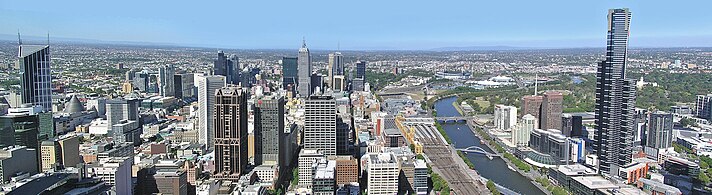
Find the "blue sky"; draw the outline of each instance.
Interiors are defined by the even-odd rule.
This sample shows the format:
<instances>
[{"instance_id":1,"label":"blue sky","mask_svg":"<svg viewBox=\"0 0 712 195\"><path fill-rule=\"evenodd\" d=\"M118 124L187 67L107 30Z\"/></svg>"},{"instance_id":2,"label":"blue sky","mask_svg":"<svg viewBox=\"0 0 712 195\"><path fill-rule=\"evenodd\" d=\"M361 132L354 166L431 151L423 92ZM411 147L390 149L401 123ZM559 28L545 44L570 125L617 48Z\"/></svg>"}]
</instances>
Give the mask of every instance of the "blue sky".
<instances>
[{"instance_id":1,"label":"blue sky","mask_svg":"<svg viewBox=\"0 0 712 195\"><path fill-rule=\"evenodd\" d=\"M13 35L19 29L23 35L44 36L48 31L54 37L93 39L99 40L168 43L183 45L231 48L258 49L270 48L279 49L298 48L304 36L312 49L336 49L338 44L343 49L426 49L443 47L491 46L550 47L603 47L605 43L606 18L607 8L629 7L633 13L631 28L631 46L643 47L696 46L712 46L712 16L709 9L712 5L712 1L706 0L674 1L650 0L518 0L477 1L473 0L453 1L383 0L335 1L310 0L272 1L268 0L250 1L184 1L140 0L104 1L77 0L73 1L32 0L32 5L20 0L0 0L0 34Z\"/></svg>"}]
</instances>

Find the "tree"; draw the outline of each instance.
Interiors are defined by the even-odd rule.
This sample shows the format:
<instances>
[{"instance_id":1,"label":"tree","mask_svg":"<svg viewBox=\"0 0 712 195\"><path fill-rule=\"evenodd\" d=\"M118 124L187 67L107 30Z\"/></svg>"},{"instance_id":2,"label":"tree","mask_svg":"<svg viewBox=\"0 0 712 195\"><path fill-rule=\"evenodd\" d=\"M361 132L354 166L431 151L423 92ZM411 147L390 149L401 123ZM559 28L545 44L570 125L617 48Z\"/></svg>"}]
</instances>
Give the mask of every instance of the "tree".
<instances>
[{"instance_id":1,"label":"tree","mask_svg":"<svg viewBox=\"0 0 712 195\"><path fill-rule=\"evenodd\" d=\"M700 168L705 169L709 168L709 165L704 161L700 161Z\"/></svg>"},{"instance_id":2,"label":"tree","mask_svg":"<svg viewBox=\"0 0 712 195\"><path fill-rule=\"evenodd\" d=\"M710 183L710 178L707 176L708 175L702 172L701 171L698 175L699 182L700 181L702 182L700 183L706 184Z\"/></svg>"},{"instance_id":3,"label":"tree","mask_svg":"<svg viewBox=\"0 0 712 195\"><path fill-rule=\"evenodd\" d=\"M496 187L496 185L490 180L488 180L486 184L486 186L490 191L492 194L499 195L500 193Z\"/></svg>"},{"instance_id":4,"label":"tree","mask_svg":"<svg viewBox=\"0 0 712 195\"><path fill-rule=\"evenodd\" d=\"M683 127L696 126L697 126L696 122L693 120L689 118L684 118L679 121L679 122Z\"/></svg>"}]
</instances>

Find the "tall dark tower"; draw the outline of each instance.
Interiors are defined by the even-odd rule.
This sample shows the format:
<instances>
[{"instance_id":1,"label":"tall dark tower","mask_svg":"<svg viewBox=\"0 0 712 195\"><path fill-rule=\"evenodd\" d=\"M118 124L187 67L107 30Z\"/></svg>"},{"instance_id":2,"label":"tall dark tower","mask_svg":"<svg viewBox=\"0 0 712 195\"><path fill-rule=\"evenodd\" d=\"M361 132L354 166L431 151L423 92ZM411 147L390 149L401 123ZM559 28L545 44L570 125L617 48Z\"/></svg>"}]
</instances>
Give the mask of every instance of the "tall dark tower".
<instances>
[{"instance_id":1,"label":"tall dark tower","mask_svg":"<svg viewBox=\"0 0 712 195\"><path fill-rule=\"evenodd\" d=\"M52 96L51 59L49 41L49 36L47 45L24 45L19 37L19 32L18 34L18 41L19 45L18 52L18 63L20 70L21 78L21 96L23 104L41 105L43 107L43 111L52 111Z\"/></svg>"},{"instance_id":2,"label":"tall dark tower","mask_svg":"<svg viewBox=\"0 0 712 195\"><path fill-rule=\"evenodd\" d=\"M244 172L246 168L248 155L247 132L247 102L248 92L240 87L229 86L217 90L215 94L216 100L214 114L214 132L215 170L214 178L237 181Z\"/></svg>"},{"instance_id":3,"label":"tall dark tower","mask_svg":"<svg viewBox=\"0 0 712 195\"><path fill-rule=\"evenodd\" d=\"M596 103L595 112L596 126L595 141L594 148L599 160L598 172L607 175L616 175L620 167L631 162L633 141L635 122L635 81L626 79L625 73L627 56L627 51L631 14L627 8L621 9L610 9L608 15L608 33L607 40L606 59L598 64L597 74Z\"/></svg>"},{"instance_id":4,"label":"tall dark tower","mask_svg":"<svg viewBox=\"0 0 712 195\"><path fill-rule=\"evenodd\" d=\"M255 164L260 165L276 165L281 162L279 154L279 148L283 147L282 138L285 126L284 125L284 100L281 96L274 95L265 96L258 100L255 106L255 133Z\"/></svg>"},{"instance_id":5,"label":"tall dark tower","mask_svg":"<svg viewBox=\"0 0 712 195\"><path fill-rule=\"evenodd\" d=\"M240 80L240 75L239 58L233 55L229 59L223 52L219 50L217 59L214 62L213 70L215 75L221 75L226 77L226 83L235 85L239 84Z\"/></svg>"}]
</instances>

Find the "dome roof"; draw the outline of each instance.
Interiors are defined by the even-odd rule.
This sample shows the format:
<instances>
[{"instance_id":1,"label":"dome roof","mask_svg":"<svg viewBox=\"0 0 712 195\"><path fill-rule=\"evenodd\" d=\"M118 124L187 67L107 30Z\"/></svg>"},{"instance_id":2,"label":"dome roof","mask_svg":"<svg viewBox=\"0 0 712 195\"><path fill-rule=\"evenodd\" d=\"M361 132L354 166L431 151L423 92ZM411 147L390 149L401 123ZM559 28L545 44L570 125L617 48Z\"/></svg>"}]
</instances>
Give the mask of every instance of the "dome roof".
<instances>
[{"instance_id":1,"label":"dome roof","mask_svg":"<svg viewBox=\"0 0 712 195\"><path fill-rule=\"evenodd\" d=\"M76 113L84 111L84 107L81 102L77 99L76 95L74 96L72 96L70 100L66 105L64 111L66 113Z\"/></svg>"}]
</instances>

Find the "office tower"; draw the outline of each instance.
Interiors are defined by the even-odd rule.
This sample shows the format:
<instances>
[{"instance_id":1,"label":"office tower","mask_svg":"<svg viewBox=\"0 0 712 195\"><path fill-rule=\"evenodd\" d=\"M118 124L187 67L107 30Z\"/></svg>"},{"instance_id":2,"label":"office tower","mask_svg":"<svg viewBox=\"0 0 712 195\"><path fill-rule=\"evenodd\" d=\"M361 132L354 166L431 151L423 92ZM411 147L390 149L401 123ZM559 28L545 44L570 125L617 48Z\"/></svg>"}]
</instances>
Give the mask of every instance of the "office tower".
<instances>
[{"instance_id":1,"label":"office tower","mask_svg":"<svg viewBox=\"0 0 712 195\"><path fill-rule=\"evenodd\" d=\"M140 91L144 92L148 92L149 90L150 76L148 72L144 70L145 71L137 72L135 73L135 77L133 78L133 82L134 88L138 89Z\"/></svg>"},{"instance_id":2,"label":"office tower","mask_svg":"<svg viewBox=\"0 0 712 195\"><path fill-rule=\"evenodd\" d=\"M348 88L347 87L348 84L344 75L335 75L331 81L332 81L331 84L332 90L337 91L344 91Z\"/></svg>"},{"instance_id":3,"label":"office tower","mask_svg":"<svg viewBox=\"0 0 712 195\"><path fill-rule=\"evenodd\" d=\"M226 81L224 76L216 75L209 75L205 76L197 76L198 94L198 107L199 111L198 114L199 126L198 130L199 138L199 144L203 144L208 151L212 151L213 147L213 138L214 122L213 118L215 114L215 107L216 99L215 92L226 85Z\"/></svg>"},{"instance_id":4,"label":"office tower","mask_svg":"<svg viewBox=\"0 0 712 195\"><path fill-rule=\"evenodd\" d=\"M519 124L513 128L512 137L512 143L519 147L524 147L528 146L530 138L531 132L535 129L536 129L537 120L533 115L527 114L522 117L522 118Z\"/></svg>"},{"instance_id":5,"label":"office tower","mask_svg":"<svg viewBox=\"0 0 712 195\"><path fill-rule=\"evenodd\" d=\"M321 159L321 160L313 164L312 169L313 173L312 174L312 190L313 194L318 195L333 195L336 189L335 180L335 173L336 161L332 160Z\"/></svg>"},{"instance_id":6,"label":"office tower","mask_svg":"<svg viewBox=\"0 0 712 195\"><path fill-rule=\"evenodd\" d=\"M112 99L106 101L107 129L110 130L113 128L113 125L118 124L124 120L140 121L139 108L141 101L140 99L125 99Z\"/></svg>"},{"instance_id":7,"label":"office tower","mask_svg":"<svg viewBox=\"0 0 712 195\"><path fill-rule=\"evenodd\" d=\"M215 94L215 119L214 133L215 163L215 178L237 181L244 172L247 166L247 154L248 150L247 139L247 98L250 96L248 92L240 87L229 86L219 89Z\"/></svg>"},{"instance_id":8,"label":"office tower","mask_svg":"<svg viewBox=\"0 0 712 195\"><path fill-rule=\"evenodd\" d=\"M366 89L365 84L365 80L362 78L354 78L352 82L352 90L355 91L365 91Z\"/></svg>"},{"instance_id":9,"label":"office tower","mask_svg":"<svg viewBox=\"0 0 712 195\"><path fill-rule=\"evenodd\" d=\"M113 141L116 143L131 143L136 146L140 145L142 141L140 137L142 133L142 129L138 120L122 120L117 123L111 126L111 130L109 133L112 137Z\"/></svg>"},{"instance_id":10,"label":"office tower","mask_svg":"<svg viewBox=\"0 0 712 195\"><path fill-rule=\"evenodd\" d=\"M162 96L167 97L171 96L169 97L175 96L174 80L175 70L174 66L172 65L164 65L159 68L158 82L159 88L159 94Z\"/></svg>"},{"instance_id":11,"label":"office tower","mask_svg":"<svg viewBox=\"0 0 712 195\"><path fill-rule=\"evenodd\" d=\"M512 106L499 105L495 105L494 114L494 119L495 127L500 130L508 130L513 127L517 124L517 108Z\"/></svg>"},{"instance_id":12,"label":"office tower","mask_svg":"<svg viewBox=\"0 0 712 195\"><path fill-rule=\"evenodd\" d=\"M561 129L561 116L563 109L563 97L562 93L558 92L549 91L544 93L543 99L541 107L540 118L540 129Z\"/></svg>"},{"instance_id":13,"label":"office tower","mask_svg":"<svg viewBox=\"0 0 712 195\"><path fill-rule=\"evenodd\" d=\"M335 53L330 53L328 56L328 68L329 80L328 82L330 87L331 87L335 89L334 81L335 83L335 76L339 75L343 76L344 75L343 56L340 52L333 52Z\"/></svg>"},{"instance_id":14,"label":"office tower","mask_svg":"<svg viewBox=\"0 0 712 195\"><path fill-rule=\"evenodd\" d=\"M593 146L599 160L598 173L616 175L620 167L631 162L632 154L631 156L634 131L635 80L627 80L625 75L630 17L632 16L627 8L625 9L610 9L608 15L608 32L606 60L598 63L596 97L595 117L596 121L596 132L594 138L596 142Z\"/></svg>"},{"instance_id":15,"label":"office tower","mask_svg":"<svg viewBox=\"0 0 712 195\"><path fill-rule=\"evenodd\" d=\"M296 88L297 82L299 77L298 76L298 58L294 57L283 57L282 62L283 85L283 89L287 89L287 90L294 91ZM293 88L289 89L287 87L291 85Z\"/></svg>"},{"instance_id":16,"label":"office tower","mask_svg":"<svg viewBox=\"0 0 712 195\"><path fill-rule=\"evenodd\" d=\"M336 102L332 96L311 96L305 101L305 106L304 143L304 149L310 149L317 150L327 156L331 156L336 155L336 127L337 123L336 108Z\"/></svg>"},{"instance_id":17,"label":"office tower","mask_svg":"<svg viewBox=\"0 0 712 195\"><path fill-rule=\"evenodd\" d=\"M570 147L570 140L560 133L560 131L554 129L546 130L538 129L534 129L531 133L529 144L529 147L535 150L542 158L537 158L533 160L541 160L537 162L547 164L551 164L555 165L562 164L569 162L571 152ZM548 157L549 158L554 161L549 161Z\"/></svg>"},{"instance_id":18,"label":"office tower","mask_svg":"<svg viewBox=\"0 0 712 195\"><path fill-rule=\"evenodd\" d=\"M39 105L43 107L43 110L51 112L52 106L52 91L51 64L50 45L23 45L20 40L18 59L18 64L20 67L20 80L22 104Z\"/></svg>"},{"instance_id":19,"label":"office tower","mask_svg":"<svg viewBox=\"0 0 712 195\"><path fill-rule=\"evenodd\" d=\"M29 132L25 132L25 130L37 128L37 132L34 132L36 136L40 141L55 136L54 127L54 120L52 112L46 111L39 105L24 104L19 107L13 108L9 108L7 111L6 117L18 119L13 121L25 123L19 126L24 127L18 129L24 129L21 131L17 131L14 133L31 133ZM26 123L28 120L32 122Z\"/></svg>"},{"instance_id":20,"label":"office tower","mask_svg":"<svg viewBox=\"0 0 712 195\"><path fill-rule=\"evenodd\" d=\"M298 175L299 177L298 182L298 186L306 188L311 188L312 182L313 164L325 158L324 155L316 150L302 149L299 154L298 159Z\"/></svg>"},{"instance_id":21,"label":"office tower","mask_svg":"<svg viewBox=\"0 0 712 195\"><path fill-rule=\"evenodd\" d=\"M424 160L420 159L416 159L414 165L415 163L414 176L414 181L413 188L418 195L424 195L428 193L428 177L429 177L427 164Z\"/></svg>"},{"instance_id":22,"label":"office tower","mask_svg":"<svg viewBox=\"0 0 712 195\"><path fill-rule=\"evenodd\" d=\"M195 86L194 81L194 75L192 74L178 74L174 76L174 85L175 97L181 99L185 99L194 98L194 90Z\"/></svg>"},{"instance_id":23,"label":"office tower","mask_svg":"<svg viewBox=\"0 0 712 195\"><path fill-rule=\"evenodd\" d=\"M47 140L42 142L40 148L40 162L41 172L45 172L53 170L58 167L62 165L61 153L59 144L55 144L55 140Z\"/></svg>"},{"instance_id":24,"label":"office tower","mask_svg":"<svg viewBox=\"0 0 712 195\"><path fill-rule=\"evenodd\" d=\"M366 61L357 61L356 64L356 78L361 78L365 80L366 78Z\"/></svg>"},{"instance_id":25,"label":"office tower","mask_svg":"<svg viewBox=\"0 0 712 195\"><path fill-rule=\"evenodd\" d=\"M283 98L275 95L265 96L258 100L255 106L255 110L254 114L255 120L255 152L255 164L276 165L280 162L279 148L282 148L282 136L284 129L284 103L285 105Z\"/></svg>"},{"instance_id":26,"label":"office tower","mask_svg":"<svg viewBox=\"0 0 712 195\"><path fill-rule=\"evenodd\" d=\"M538 120L540 119L540 115L541 107L543 100L543 96L533 95L529 96L524 96L522 100L522 111L521 116L529 114L533 116ZM536 128L539 128L539 124L537 124Z\"/></svg>"},{"instance_id":27,"label":"office tower","mask_svg":"<svg viewBox=\"0 0 712 195\"><path fill-rule=\"evenodd\" d=\"M323 80L323 75L322 75L315 72L312 75L311 73L310 83L310 87L311 93L316 93L317 88L318 89L322 92L324 91Z\"/></svg>"},{"instance_id":28,"label":"office tower","mask_svg":"<svg viewBox=\"0 0 712 195\"><path fill-rule=\"evenodd\" d=\"M104 181L107 185L112 186L116 190L116 194L132 194L132 188L131 173L133 161L133 158L123 157L112 157L100 162L100 166L93 168L95 173L100 180Z\"/></svg>"},{"instance_id":29,"label":"office tower","mask_svg":"<svg viewBox=\"0 0 712 195\"><path fill-rule=\"evenodd\" d=\"M133 81L134 78L137 71L136 69L131 69L129 70L125 73L126 81Z\"/></svg>"},{"instance_id":30,"label":"office tower","mask_svg":"<svg viewBox=\"0 0 712 195\"><path fill-rule=\"evenodd\" d=\"M697 117L712 121L712 94L709 94L705 95L697 95L697 97L695 107L695 114Z\"/></svg>"},{"instance_id":31,"label":"office tower","mask_svg":"<svg viewBox=\"0 0 712 195\"><path fill-rule=\"evenodd\" d=\"M573 116L570 114L562 114L561 117L561 127L560 127L562 132L565 136L570 137L572 136L573 124Z\"/></svg>"},{"instance_id":32,"label":"office tower","mask_svg":"<svg viewBox=\"0 0 712 195\"><path fill-rule=\"evenodd\" d=\"M156 185L158 190L158 194L183 195L188 195L188 188L187 175L185 171L178 169L159 169L154 176Z\"/></svg>"},{"instance_id":33,"label":"office tower","mask_svg":"<svg viewBox=\"0 0 712 195\"><path fill-rule=\"evenodd\" d=\"M312 66L311 65L311 56L309 50L306 45L306 43L303 39L303 46L299 49L298 58L298 81L297 88L298 94L304 97L308 97L310 94L312 88L311 83Z\"/></svg>"},{"instance_id":34,"label":"office tower","mask_svg":"<svg viewBox=\"0 0 712 195\"><path fill-rule=\"evenodd\" d=\"M347 155L351 154L350 149L350 142L349 138L351 134L351 128L350 121L343 121L342 117L337 117L336 132L336 154L339 155Z\"/></svg>"},{"instance_id":35,"label":"office tower","mask_svg":"<svg viewBox=\"0 0 712 195\"><path fill-rule=\"evenodd\" d=\"M647 133L646 146L657 149L670 148L673 140L672 138L673 122L673 114L659 111L650 114L648 121L647 128Z\"/></svg>"},{"instance_id":36,"label":"office tower","mask_svg":"<svg viewBox=\"0 0 712 195\"><path fill-rule=\"evenodd\" d=\"M29 175L33 175L38 173L38 163L37 159L38 155L36 149L31 149L25 146L13 146L11 147L3 147L0 151L0 169L3 171L0 171L0 176L2 176L2 182L8 182L11 177L15 177L20 174L28 173Z\"/></svg>"},{"instance_id":37,"label":"office tower","mask_svg":"<svg viewBox=\"0 0 712 195\"><path fill-rule=\"evenodd\" d=\"M40 153L41 171L44 172L52 170L55 168L74 167L81 162L81 158L79 154L79 138L73 135L71 136L63 136L59 138L55 138L48 140L42 141L40 148Z\"/></svg>"},{"instance_id":38,"label":"office tower","mask_svg":"<svg viewBox=\"0 0 712 195\"><path fill-rule=\"evenodd\" d=\"M366 163L366 177L368 194L373 195L388 195L397 194L398 190L398 182L400 171L399 164L396 157L393 153L370 153L364 156Z\"/></svg>"},{"instance_id":39,"label":"office tower","mask_svg":"<svg viewBox=\"0 0 712 195\"><path fill-rule=\"evenodd\" d=\"M223 52L219 50L217 58L214 62L213 70L215 75L220 75L225 76L226 83L235 85L239 84L240 80L240 76L239 74L241 70L239 66L239 58L234 55L229 58Z\"/></svg>"}]
</instances>

